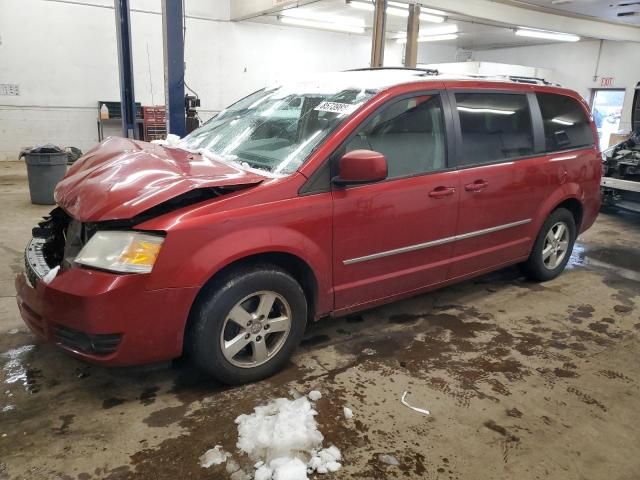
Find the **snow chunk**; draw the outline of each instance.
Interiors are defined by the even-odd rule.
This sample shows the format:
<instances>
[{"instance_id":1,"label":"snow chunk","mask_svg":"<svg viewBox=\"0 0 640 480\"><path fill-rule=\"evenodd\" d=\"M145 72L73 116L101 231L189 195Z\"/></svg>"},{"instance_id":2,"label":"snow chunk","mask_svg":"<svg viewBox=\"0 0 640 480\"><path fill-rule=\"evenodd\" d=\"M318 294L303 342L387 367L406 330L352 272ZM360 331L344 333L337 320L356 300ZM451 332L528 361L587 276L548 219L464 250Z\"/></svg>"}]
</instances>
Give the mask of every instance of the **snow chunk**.
<instances>
[{"instance_id":1,"label":"snow chunk","mask_svg":"<svg viewBox=\"0 0 640 480\"><path fill-rule=\"evenodd\" d=\"M164 140L152 140L151 143L164 146L173 147L177 145L181 139L178 135L172 134L168 134Z\"/></svg>"},{"instance_id":2,"label":"snow chunk","mask_svg":"<svg viewBox=\"0 0 640 480\"><path fill-rule=\"evenodd\" d=\"M226 461L230 454L224 451L220 445L217 445L212 449L207 450L200 458L200 465L204 468L208 468L213 465L217 465L222 463Z\"/></svg>"},{"instance_id":3,"label":"snow chunk","mask_svg":"<svg viewBox=\"0 0 640 480\"><path fill-rule=\"evenodd\" d=\"M321 392L317 391L318 390L314 390L309 392L308 396L311 401L315 401L319 400L322 396Z\"/></svg>"},{"instance_id":4,"label":"snow chunk","mask_svg":"<svg viewBox=\"0 0 640 480\"><path fill-rule=\"evenodd\" d=\"M400 463L396 457L392 455L386 454L380 454L378 457L381 462L390 465L399 465Z\"/></svg>"},{"instance_id":5,"label":"snow chunk","mask_svg":"<svg viewBox=\"0 0 640 480\"><path fill-rule=\"evenodd\" d=\"M347 419L348 420L353 418L353 410L347 407L343 407L343 412L345 419Z\"/></svg>"},{"instance_id":6,"label":"snow chunk","mask_svg":"<svg viewBox=\"0 0 640 480\"><path fill-rule=\"evenodd\" d=\"M270 480L272 479L273 471L270 467L266 465L261 465L256 471L254 476L254 480Z\"/></svg>"},{"instance_id":7,"label":"snow chunk","mask_svg":"<svg viewBox=\"0 0 640 480\"><path fill-rule=\"evenodd\" d=\"M270 466L273 470L273 480L307 480L307 467L304 462L297 458L286 458L277 458L270 462Z\"/></svg>"},{"instance_id":8,"label":"snow chunk","mask_svg":"<svg viewBox=\"0 0 640 480\"><path fill-rule=\"evenodd\" d=\"M239 416L235 421L238 426L238 438L237 447L256 461L254 480L308 480L307 474L316 471L320 473L334 472L341 468L341 452L336 446L322 448L323 434L319 431L315 418L317 414L309 400L322 398L319 391L311 391L307 397L303 396L293 400L278 398L265 405L255 407L253 413Z\"/></svg>"},{"instance_id":9,"label":"snow chunk","mask_svg":"<svg viewBox=\"0 0 640 480\"><path fill-rule=\"evenodd\" d=\"M337 461L341 460L341 453L339 449L333 445L329 447L315 452L308 464L311 470L315 470L319 473L323 473L334 472L341 468L341 464Z\"/></svg>"},{"instance_id":10,"label":"snow chunk","mask_svg":"<svg viewBox=\"0 0 640 480\"><path fill-rule=\"evenodd\" d=\"M48 284L52 282L56 277L60 269L60 265L58 265L50 270L49 272L42 277L42 281L46 284Z\"/></svg>"}]
</instances>

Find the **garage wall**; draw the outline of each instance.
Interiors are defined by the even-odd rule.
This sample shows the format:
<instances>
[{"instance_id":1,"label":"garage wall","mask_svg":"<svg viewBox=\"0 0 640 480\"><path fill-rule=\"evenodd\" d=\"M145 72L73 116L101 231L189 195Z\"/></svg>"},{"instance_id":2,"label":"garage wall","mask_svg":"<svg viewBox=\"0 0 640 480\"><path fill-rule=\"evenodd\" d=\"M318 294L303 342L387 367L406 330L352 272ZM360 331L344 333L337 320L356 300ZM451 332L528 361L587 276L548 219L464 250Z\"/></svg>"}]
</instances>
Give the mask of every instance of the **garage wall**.
<instances>
[{"instance_id":1,"label":"garage wall","mask_svg":"<svg viewBox=\"0 0 640 480\"><path fill-rule=\"evenodd\" d=\"M457 49L455 46L444 45L437 43L432 43L424 42L418 44L418 54L417 63L420 64L446 63L455 61Z\"/></svg>"},{"instance_id":2,"label":"garage wall","mask_svg":"<svg viewBox=\"0 0 640 480\"><path fill-rule=\"evenodd\" d=\"M113 0L2 0L0 19L0 83L19 84L20 96L0 96L0 160L15 160L22 146L51 142L64 146L73 145L85 150L97 142L97 100L119 100L116 35ZM186 0L187 19L186 44L186 82L202 99L202 118L206 119L236 99L253 91L267 83L321 71L332 71L369 65L370 37L244 22L229 22L229 2L225 0ZM132 33L136 100L145 105L164 103L163 59L160 2L156 0L132 0ZM389 42L385 61L390 65L401 64L402 46Z\"/></svg>"},{"instance_id":3,"label":"garage wall","mask_svg":"<svg viewBox=\"0 0 640 480\"><path fill-rule=\"evenodd\" d=\"M636 83L640 80L640 63L636 61L640 44L632 42L603 41L599 65L597 61L600 41L583 41L575 43L566 43L524 47L474 51L473 59L479 61L488 61L524 65L552 69L554 74L549 79L577 91L590 102L591 89L600 87L601 77L614 77L612 88L626 88L625 102L622 114L621 129L626 130L630 129L630 119L633 95ZM594 81L595 74L598 78Z\"/></svg>"}]
</instances>

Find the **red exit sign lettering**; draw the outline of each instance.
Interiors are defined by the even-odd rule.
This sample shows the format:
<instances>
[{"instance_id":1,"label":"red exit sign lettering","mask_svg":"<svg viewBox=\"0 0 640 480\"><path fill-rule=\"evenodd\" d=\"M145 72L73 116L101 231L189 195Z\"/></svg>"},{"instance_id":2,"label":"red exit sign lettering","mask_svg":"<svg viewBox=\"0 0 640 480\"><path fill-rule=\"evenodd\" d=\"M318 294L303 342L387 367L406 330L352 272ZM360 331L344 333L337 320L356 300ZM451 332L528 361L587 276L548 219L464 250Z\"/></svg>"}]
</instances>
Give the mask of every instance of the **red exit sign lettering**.
<instances>
[{"instance_id":1,"label":"red exit sign lettering","mask_svg":"<svg viewBox=\"0 0 640 480\"><path fill-rule=\"evenodd\" d=\"M601 86L604 87L609 87L613 86L614 82L614 77L602 77L601 80Z\"/></svg>"}]
</instances>

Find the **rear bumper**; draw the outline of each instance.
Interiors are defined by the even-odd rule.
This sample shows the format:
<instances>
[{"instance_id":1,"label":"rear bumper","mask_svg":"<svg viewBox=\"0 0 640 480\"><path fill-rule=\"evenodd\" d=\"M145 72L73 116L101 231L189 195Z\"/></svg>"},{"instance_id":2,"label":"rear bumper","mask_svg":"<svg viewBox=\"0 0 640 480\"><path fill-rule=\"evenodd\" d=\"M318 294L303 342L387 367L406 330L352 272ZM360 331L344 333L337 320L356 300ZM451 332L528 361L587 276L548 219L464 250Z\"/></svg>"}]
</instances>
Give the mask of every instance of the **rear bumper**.
<instances>
[{"instance_id":1,"label":"rear bumper","mask_svg":"<svg viewBox=\"0 0 640 480\"><path fill-rule=\"evenodd\" d=\"M163 361L180 356L182 352L184 328L193 301L197 293L197 288L183 288L152 290L144 289L149 275L121 275L79 268L74 268L61 272L49 285L38 279L33 287L24 274L19 274L15 280L18 307L25 322L38 337L55 344L74 356L93 363L116 366L135 365Z\"/></svg>"}]
</instances>

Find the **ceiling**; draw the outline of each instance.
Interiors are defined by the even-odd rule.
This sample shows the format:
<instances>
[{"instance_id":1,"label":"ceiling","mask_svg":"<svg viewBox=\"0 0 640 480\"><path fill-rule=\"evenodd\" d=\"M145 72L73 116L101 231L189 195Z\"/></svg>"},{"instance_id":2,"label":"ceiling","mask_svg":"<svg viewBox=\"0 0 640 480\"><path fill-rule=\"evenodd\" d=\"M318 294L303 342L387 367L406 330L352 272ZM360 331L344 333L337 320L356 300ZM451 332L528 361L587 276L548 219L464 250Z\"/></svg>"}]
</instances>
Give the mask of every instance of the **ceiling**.
<instances>
[{"instance_id":1,"label":"ceiling","mask_svg":"<svg viewBox=\"0 0 640 480\"><path fill-rule=\"evenodd\" d=\"M509 25L498 22L479 22L474 18L456 14L449 14L445 23L438 23L421 22L420 28L421 34L428 34L430 29L453 24L458 27L458 38L454 40L439 41L438 45L447 45L467 49L486 49L527 45L548 44L550 40L521 37L514 35L514 25ZM321 0L306 5L298 9L313 14L332 15L359 19L365 23L367 29L364 35L370 35L373 22L373 12L360 10L349 6L345 0ZM407 19L402 17L387 15L387 21L386 30L388 39L393 39L398 33L406 32ZM278 25L282 25L279 14L266 14L251 19L250 21Z\"/></svg>"},{"instance_id":2,"label":"ceiling","mask_svg":"<svg viewBox=\"0 0 640 480\"><path fill-rule=\"evenodd\" d=\"M607 21L635 25L640 25L640 1L628 0L512 0L505 3L512 3L521 6L526 6L540 8L551 13L564 14L571 14L585 16Z\"/></svg>"}]
</instances>

